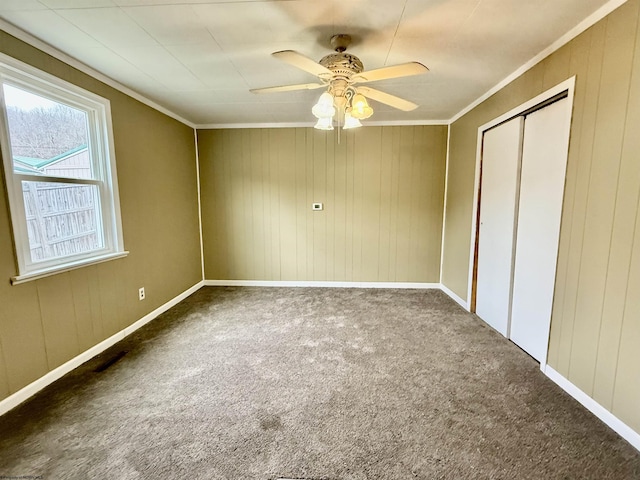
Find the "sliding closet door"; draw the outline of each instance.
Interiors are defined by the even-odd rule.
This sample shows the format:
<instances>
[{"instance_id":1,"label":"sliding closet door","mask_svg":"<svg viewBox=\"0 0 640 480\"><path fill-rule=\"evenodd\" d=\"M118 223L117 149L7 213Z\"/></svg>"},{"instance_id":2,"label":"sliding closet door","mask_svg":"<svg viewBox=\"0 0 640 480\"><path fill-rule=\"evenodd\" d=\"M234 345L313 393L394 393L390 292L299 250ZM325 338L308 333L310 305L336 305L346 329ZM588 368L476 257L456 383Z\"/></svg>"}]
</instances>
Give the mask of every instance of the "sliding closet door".
<instances>
[{"instance_id":1,"label":"sliding closet door","mask_svg":"<svg viewBox=\"0 0 640 480\"><path fill-rule=\"evenodd\" d=\"M480 206L476 287L476 314L500 333L507 336L508 332L511 290L515 222L523 117L518 117L484 133L481 173Z\"/></svg>"},{"instance_id":2,"label":"sliding closet door","mask_svg":"<svg viewBox=\"0 0 640 480\"><path fill-rule=\"evenodd\" d=\"M516 242L510 336L513 341L540 362L546 361L557 260L560 224L563 200L570 125L570 101L563 99L527 116L525 120Z\"/></svg>"}]
</instances>

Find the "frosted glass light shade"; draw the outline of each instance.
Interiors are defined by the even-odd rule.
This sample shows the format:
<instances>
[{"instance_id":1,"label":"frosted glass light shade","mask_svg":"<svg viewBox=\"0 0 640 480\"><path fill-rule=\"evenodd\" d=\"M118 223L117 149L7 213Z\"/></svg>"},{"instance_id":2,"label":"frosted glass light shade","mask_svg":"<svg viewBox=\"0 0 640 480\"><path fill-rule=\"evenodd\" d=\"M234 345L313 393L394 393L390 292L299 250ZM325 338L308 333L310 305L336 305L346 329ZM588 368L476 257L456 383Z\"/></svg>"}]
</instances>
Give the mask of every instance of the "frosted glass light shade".
<instances>
[{"instance_id":1,"label":"frosted glass light shade","mask_svg":"<svg viewBox=\"0 0 640 480\"><path fill-rule=\"evenodd\" d=\"M369 106L367 101L365 97L361 94L357 94L352 98L352 103L351 116L357 119L365 119L370 117L373 113L373 109Z\"/></svg>"},{"instance_id":2,"label":"frosted glass light shade","mask_svg":"<svg viewBox=\"0 0 640 480\"><path fill-rule=\"evenodd\" d=\"M333 121L332 117L327 117L325 118L319 118L318 121L314 127L315 128L321 130L332 130L334 129L333 125Z\"/></svg>"},{"instance_id":3,"label":"frosted glass light shade","mask_svg":"<svg viewBox=\"0 0 640 480\"><path fill-rule=\"evenodd\" d=\"M327 118L331 118L336 114L336 110L333 104L334 102L333 97L328 92L324 92L320 97L318 101L312 108L312 112L315 117L321 119Z\"/></svg>"},{"instance_id":4,"label":"frosted glass light shade","mask_svg":"<svg viewBox=\"0 0 640 480\"><path fill-rule=\"evenodd\" d=\"M350 129L355 128L362 127L362 125L359 119L353 117L350 112L345 112L343 129Z\"/></svg>"}]
</instances>

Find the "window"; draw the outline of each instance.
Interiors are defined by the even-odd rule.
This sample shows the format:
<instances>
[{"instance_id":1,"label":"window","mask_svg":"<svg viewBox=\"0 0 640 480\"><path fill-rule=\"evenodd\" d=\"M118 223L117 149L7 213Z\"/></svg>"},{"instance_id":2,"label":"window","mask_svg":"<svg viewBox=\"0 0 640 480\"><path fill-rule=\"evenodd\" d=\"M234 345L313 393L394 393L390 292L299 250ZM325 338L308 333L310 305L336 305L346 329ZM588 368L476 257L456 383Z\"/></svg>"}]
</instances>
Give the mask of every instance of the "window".
<instances>
[{"instance_id":1,"label":"window","mask_svg":"<svg viewBox=\"0 0 640 480\"><path fill-rule=\"evenodd\" d=\"M2 108L0 119L0 138L4 171L11 214L18 274L11 282L17 283L88 264L124 256L116 176L109 101L6 56L0 55L0 97Z\"/></svg>"}]
</instances>

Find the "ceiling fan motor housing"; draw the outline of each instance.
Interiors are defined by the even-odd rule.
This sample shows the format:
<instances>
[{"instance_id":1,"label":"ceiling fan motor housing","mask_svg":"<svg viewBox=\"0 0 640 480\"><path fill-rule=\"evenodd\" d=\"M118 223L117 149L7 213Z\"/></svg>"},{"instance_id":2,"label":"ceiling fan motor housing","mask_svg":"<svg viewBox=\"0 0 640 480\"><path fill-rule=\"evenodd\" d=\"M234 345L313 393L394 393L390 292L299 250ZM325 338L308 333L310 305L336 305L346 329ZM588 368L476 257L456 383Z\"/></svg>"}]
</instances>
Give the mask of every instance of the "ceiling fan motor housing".
<instances>
[{"instance_id":1,"label":"ceiling fan motor housing","mask_svg":"<svg viewBox=\"0 0 640 480\"><path fill-rule=\"evenodd\" d=\"M321 59L319 63L333 72L334 75L341 76L348 78L356 74L361 73L364 69L363 64L357 56L348 53L342 52L340 53L334 53L327 55Z\"/></svg>"},{"instance_id":2,"label":"ceiling fan motor housing","mask_svg":"<svg viewBox=\"0 0 640 480\"><path fill-rule=\"evenodd\" d=\"M364 66L359 58L345 51L351 42L351 37L346 34L333 35L330 41L336 52L325 56L317 63L312 59L292 50L285 50L272 53L272 55L302 70L318 77L321 82L270 87L250 90L254 93L275 92L323 88L327 89L323 96L333 98L333 107L344 113L350 113L353 118L366 118L371 115L372 110L366 103L365 97L371 98L380 102L405 111L411 111L419 106L405 100L369 87L354 87L355 84L427 73L428 68L417 62L412 62L384 67L369 71L364 71ZM365 105L357 111L353 110L359 105ZM356 105L351 105L356 98ZM322 124L319 128L327 126ZM324 118L321 114L318 118Z\"/></svg>"}]
</instances>

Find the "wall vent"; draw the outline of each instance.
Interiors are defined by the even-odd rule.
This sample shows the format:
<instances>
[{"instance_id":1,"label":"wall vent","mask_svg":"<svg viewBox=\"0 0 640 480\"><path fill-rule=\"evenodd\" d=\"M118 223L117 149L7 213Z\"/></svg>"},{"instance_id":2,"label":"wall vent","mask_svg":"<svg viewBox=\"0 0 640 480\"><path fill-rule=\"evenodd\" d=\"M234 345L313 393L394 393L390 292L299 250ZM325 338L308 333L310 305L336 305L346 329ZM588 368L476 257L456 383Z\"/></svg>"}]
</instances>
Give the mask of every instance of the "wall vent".
<instances>
[{"instance_id":1,"label":"wall vent","mask_svg":"<svg viewBox=\"0 0 640 480\"><path fill-rule=\"evenodd\" d=\"M126 351L121 351L111 357L104 362L95 369L94 372L103 372L117 362L129 352Z\"/></svg>"}]
</instances>

